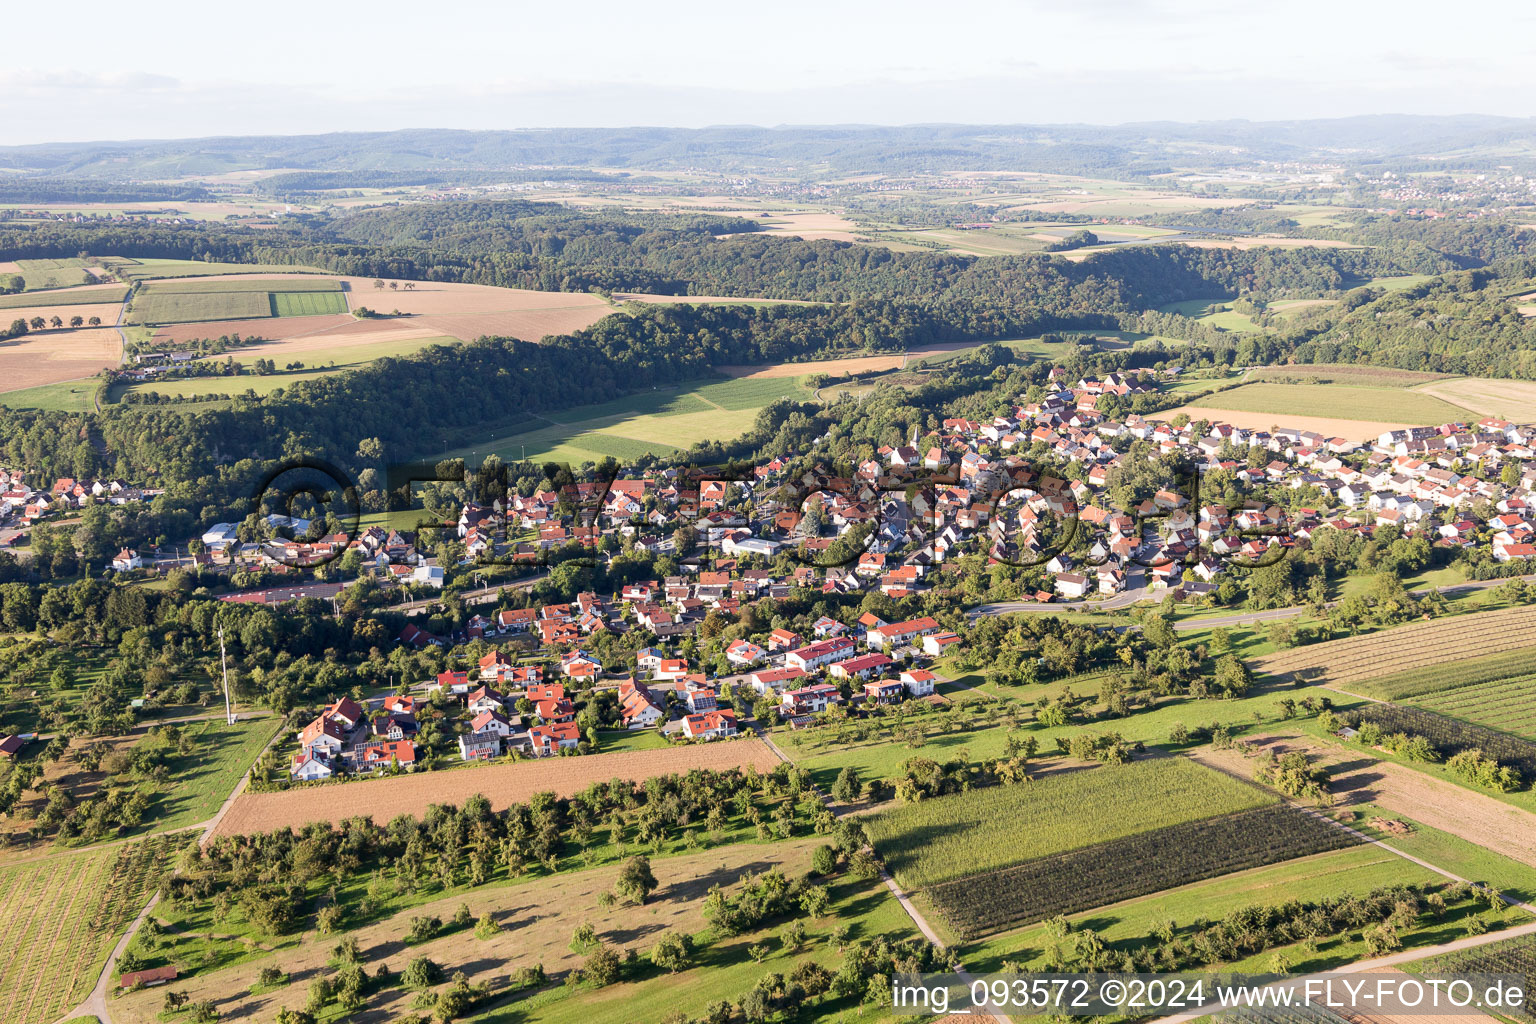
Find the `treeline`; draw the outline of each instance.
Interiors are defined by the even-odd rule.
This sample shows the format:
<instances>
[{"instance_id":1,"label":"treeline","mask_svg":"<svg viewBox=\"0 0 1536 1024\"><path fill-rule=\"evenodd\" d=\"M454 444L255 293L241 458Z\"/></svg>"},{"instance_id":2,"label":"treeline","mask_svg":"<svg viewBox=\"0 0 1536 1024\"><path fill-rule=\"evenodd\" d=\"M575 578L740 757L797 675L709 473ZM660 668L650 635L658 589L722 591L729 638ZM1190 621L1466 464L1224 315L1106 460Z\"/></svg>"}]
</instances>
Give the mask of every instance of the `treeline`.
<instances>
[{"instance_id":1,"label":"treeline","mask_svg":"<svg viewBox=\"0 0 1536 1024\"><path fill-rule=\"evenodd\" d=\"M1360 363L1446 373L1531 379L1536 373L1536 320L1521 315L1512 297L1536 277L1536 258L1503 261L1495 267L1452 274L1403 290L1391 292L1367 291L1347 297L1346 311L1321 330L1308 330L1288 338L1296 361L1310 363Z\"/></svg>"},{"instance_id":2,"label":"treeline","mask_svg":"<svg viewBox=\"0 0 1536 1024\"><path fill-rule=\"evenodd\" d=\"M1122 247L1077 263L1039 253L985 258L938 252L898 252L874 246L750 233L760 222L712 214L680 216L574 211L551 204L504 202L414 204L261 231L226 225L117 224L88 227L53 223L0 229L0 258L69 258L84 251L167 258L312 265L351 275L574 291L603 290L835 301L872 298L930 301L940 298L1040 307L1055 314L1137 312L1178 300L1249 292L1262 298L1335 293L1370 277L1448 269L1422 245L1381 249L1194 249L1179 245Z\"/></svg>"},{"instance_id":3,"label":"treeline","mask_svg":"<svg viewBox=\"0 0 1536 1024\"><path fill-rule=\"evenodd\" d=\"M1489 218L1465 219L1429 218L1400 214L1370 213L1349 209L1347 228L1321 224L1304 226L1295 219L1264 205L1244 207L1209 208L1155 214L1140 218L1141 222L1169 227L1184 227L1234 236L1265 235L1333 240L1388 249L1402 266L1420 266L1404 273L1442 273L1452 269L1467 269L1525 255L1536 249L1536 232L1528 227Z\"/></svg>"},{"instance_id":4,"label":"treeline","mask_svg":"<svg viewBox=\"0 0 1536 1024\"><path fill-rule=\"evenodd\" d=\"M257 462L304 453L350 465L361 438L377 437L390 458L417 454L426 442L512 416L586 405L636 390L708 376L711 365L770 362L816 353L900 349L939 341L979 341L1053 329L1063 324L1023 309L958 302L935 305L863 301L843 306L663 306L639 307L543 345L502 338L469 345L433 346L405 358L386 358L356 372L300 382L271 397L242 396L229 408L201 411L194 406L108 406L101 414L19 410L0 420L0 460L54 476L92 478L107 474L166 484L171 501L185 500L198 513L250 485ZM190 491L177 486L195 481L202 485Z\"/></svg>"},{"instance_id":5,"label":"treeline","mask_svg":"<svg viewBox=\"0 0 1536 1024\"><path fill-rule=\"evenodd\" d=\"M71 178L0 177L0 203L86 203L211 201L214 197L205 187L189 184L155 184Z\"/></svg>"}]
</instances>

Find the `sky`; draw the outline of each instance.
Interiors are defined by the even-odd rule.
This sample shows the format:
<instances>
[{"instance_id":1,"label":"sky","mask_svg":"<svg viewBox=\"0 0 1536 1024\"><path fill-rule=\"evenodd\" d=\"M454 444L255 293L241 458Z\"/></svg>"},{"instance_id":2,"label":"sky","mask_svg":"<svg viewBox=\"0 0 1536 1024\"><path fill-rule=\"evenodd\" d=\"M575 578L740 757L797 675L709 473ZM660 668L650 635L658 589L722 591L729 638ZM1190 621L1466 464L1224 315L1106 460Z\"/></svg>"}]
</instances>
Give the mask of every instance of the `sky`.
<instances>
[{"instance_id":1,"label":"sky","mask_svg":"<svg viewBox=\"0 0 1536 1024\"><path fill-rule=\"evenodd\" d=\"M255 5L141 0L129 9L97 2L19 5L6 12L7 54L0 72L0 144L420 128L496 129L571 126L875 123L1120 123L1145 120L1284 119L1391 113L1536 115L1536 5L1485 1L1469 8L1417 0L1290 0L1281 5L1186 0L887 0L883 3L789 0L763 5L686 0L549 2L458 0L447 4L267 0Z\"/></svg>"}]
</instances>

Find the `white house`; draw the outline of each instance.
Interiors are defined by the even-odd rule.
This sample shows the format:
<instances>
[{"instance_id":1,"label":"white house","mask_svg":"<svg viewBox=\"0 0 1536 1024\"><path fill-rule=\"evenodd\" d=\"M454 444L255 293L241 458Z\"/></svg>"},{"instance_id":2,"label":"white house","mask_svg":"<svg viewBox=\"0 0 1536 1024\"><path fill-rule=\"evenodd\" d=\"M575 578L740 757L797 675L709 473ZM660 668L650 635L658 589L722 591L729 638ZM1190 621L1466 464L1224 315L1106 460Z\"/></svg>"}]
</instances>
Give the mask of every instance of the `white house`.
<instances>
[{"instance_id":1,"label":"white house","mask_svg":"<svg viewBox=\"0 0 1536 1024\"><path fill-rule=\"evenodd\" d=\"M934 693L937 677L931 671L924 669L912 669L901 672L900 680L906 686L908 694L914 697L924 697Z\"/></svg>"},{"instance_id":2,"label":"white house","mask_svg":"<svg viewBox=\"0 0 1536 1024\"><path fill-rule=\"evenodd\" d=\"M328 760L316 752L306 751L295 756L290 772L290 777L297 781L314 781L331 777L335 773Z\"/></svg>"},{"instance_id":3,"label":"white house","mask_svg":"<svg viewBox=\"0 0 1536 1024\"><path fill-rule=\"evenodd\" d=\"M139 569L143 567L144 561L136 550L123 548L112 561L112 569L117 572L125 572Z\"/></svg>"}]
</instances>

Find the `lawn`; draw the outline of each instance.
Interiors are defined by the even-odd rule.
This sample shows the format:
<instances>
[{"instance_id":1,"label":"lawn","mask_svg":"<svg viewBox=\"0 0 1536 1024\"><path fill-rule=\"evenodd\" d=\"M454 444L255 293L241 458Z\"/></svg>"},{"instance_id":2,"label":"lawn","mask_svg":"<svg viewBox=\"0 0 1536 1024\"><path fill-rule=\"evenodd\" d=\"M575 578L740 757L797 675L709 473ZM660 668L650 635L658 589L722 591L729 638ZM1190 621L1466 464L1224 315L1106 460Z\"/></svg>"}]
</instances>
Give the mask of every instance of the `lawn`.
<instances>
[{"instance_id":1,"label":"lawn","mask_svg":"<svg viewBox=\"0 0 1536 1024\"><path fill-rule=\"evenodd\" d=\"M1435 279L1434 275L1417 274L1386 277L1378 277L1359 282L1355 286L1366 286L1383 289L1389 291L1403 290Z\"/></svg>"},{"instance_id":2,"label":"lawn","mask_svg":"<svg viewBox=\"0 0 1536 1024\"><path fill-rule=\"evenodd\" d=\"M809 397L793 378L697 381L674 388L637 393L607 402L551 413L543 417L547 425L465 444L437 457L459 457L475 462L495 452L508 462L522 459L562 461L577 465L610 456L625 462L651 455L665 456L708 440L727 440L748 431L762 407L783 396Z\"/></svg>"},{"instance_id":3,"label":"lawn","mask_svg":"<svg viewBox=\"0 0 1536 1024\"><path fill-rule=\"evenodd\" d=\"M88 412L94 410L94 397L101 382L94 377L73 381L61 382L6 392L0 392L0 405L14 409L28 408L64 412Z\"/></svg>"},{"instance_id":4,"label":"lawn","mask_svg":"<svg viewBox=\"0 0 1536 1024\"><path fill-rule=\"evenodd\" d=\"M1427 826L1398 814L1383 811L1369 804L1354 805L1357 817L1352 826L1387 843L1394 848L1468 880L1493 886L1508 897L1529 903L1536 903L1536 868L1484 848L1452 834ZM1414 830L1406 835L1379 832L1368 821L1379 814L1382 818L1402 821Z\"/></svg>"},{"instance_id":5,"label":"lawn","mask_svg":"<svg viewBox=\"0 0 1536 1024\"><path fill-rule=\"evenodd\" d=\"M1223 410L1281 415L1310 416L1431 425L1468 420L1469 413L1463 409L1428 395L1397 389L1328 384L1294 384L1259 382L1193 400L1189 406Z\"/></svg>"},{"instance_id":6,"label":"lawn","mask_svg":"<svg viewBox=\"0 0 1536 1024\"><path fill-rule=\"evenodd\" d=\"M266 375L246 374L164 380L133 385L125 391L152 392L179 397L214 395L238 396L250 391L264 396L302 381L318 379L342 371L338 368L275 373Z\"/></svg>"},{"instance_id":7,"label":"lawn","mask_svg":"<svg viewBox=\"0 0 1536 1024\"><path fill-rule=\"evenodd\" d=\"M670 746L669 741L656 729L639 729L635 730L613 729L598 731L598 749L603 752L661 749Z\"/></svg>"},{"instance_id":8,"label":"lawn","mask_svg":"<svg viewBox=\"0 0 1536 1024\"><path fill-rule=\"evenodd\" d=\"M173 755L169 762L171 775L169 785L158 794L145 817L144 828L155 831L183 828L211 819L282 723L279 715L237 721L232 727L220 719L181 724L177 726L192 737L195 747L188 755Z\"/></svg>"},{"instance_id":9,"label":"lawn","mask_svg":"<svg viewBox=\"0 0 1536 1024\"><path fill-rule=\"evenodd\" d=\"M901 885L917 888L996 869L1112 839L1273 803L1276 798L1257 788L1183 758L1155 758L1120 765L1058 772L1028 784L995 787L910 803L865 819L867 833Z\"/></svg>"},{"instance_id":10,"label":"lawn","mask_svg":"<svg viewBox=\"0 0 1536 1024\"><path fill-rule=\"evenodd\" d=\"M1125 717L1053 727L1031 724L1017 731L1020 738L1035 737L1042 751L1055 750L1055 737L1069 738L1078 733L1118 733L1129 742L1142 741L1149 745L1182 750L1170 740L1170 732L1179 723L1189 729L1217 722L1227 725L1236 735L1269 727L1282 720L1279 700L1297 697L1291 689L1274 689L1237 699L1216 701L1177 697L1150 709L1137 711ZM964 753L971 762L1003 755L1010 729L1000 724L929 736L920 749L906 743L885 741L839 747L823 752L791 742L793 734L777 733L775 738L798 765L809 770L818 786L830 787L843 767L855 767L863 779L899 777L904 761L917 756L943 762ZM1000 687L1002 693L1015 697L1016 687ZM1016 694L1028 700L1033 692L1019 688ZM1336 705L1346 701L1336 698Z\"/></svg>"}]
</instances>

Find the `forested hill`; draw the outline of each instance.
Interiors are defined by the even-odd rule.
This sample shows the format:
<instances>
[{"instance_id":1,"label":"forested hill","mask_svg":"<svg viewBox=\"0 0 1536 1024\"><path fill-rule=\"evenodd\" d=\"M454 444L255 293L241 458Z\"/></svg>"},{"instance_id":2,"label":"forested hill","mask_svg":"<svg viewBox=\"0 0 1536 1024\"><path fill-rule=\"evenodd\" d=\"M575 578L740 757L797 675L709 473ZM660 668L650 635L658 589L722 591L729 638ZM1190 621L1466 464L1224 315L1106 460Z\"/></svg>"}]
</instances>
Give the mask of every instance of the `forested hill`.
<instances>
[{"instance_id":1,"label":"forested hill","mask_svg":"<svg viewBox=\"0 0 1536 1024\"><path fill-rule=\"evenodd\" d=\"M1515 296L1536 290L1536 259L1505 260L1496 267L1453 274L1397 292L1366 291L1346 297L1343 310L1321 330L1304 330L1287 339L1298 362L1350 362L1465 375L1536 379L1536 318L1521 315Z\"/></svg>"},{"instance_id":2,"label":"forested hill","mask_svg":"<svg viewBox=\"0 0 1536 1024\"><path fill-rule=\"evenodd\" d=\"M1066 323L1025 310L954 302L938 306L873 301L840 306L654 306L610 316L588 329L541 344L502 339L430 348L408 357L387 358L353 372L304 381L268 398L238 396L228 409L195 405L109 405L99 414L19 410L0 416L0 464L29 466L44 476L115 476L163 485L192 511L237 496L260 474L260 463L304 453L351 466L361 438L378 437L390 458L417 457L424 434L459 431L601 401L635 390L708 376L711 364L777 361L831 350L896 350L941 341L982 341L1056 330ZM1113 326L1113 318L1089 318L1083 325Z\"/></svg>"},{"instance_id":3,"label":"forested hill","mask_svg":"<svg viewBox=\"0 0 1536 1024\"><path fill-rule=\"evenodd\" d=\"M1133 312L1178 300L1243 292L1269 297L1318 295L1344 290L1355 280L1397 274L1442 272L1464 265L1415 242L1365 249L1199 249L1176 245L1121 247L1077 263L1044 253L986 258L928 251L898 252L878 246L747 233L754 221L715 215L666 215L574 210L554 204L510 202L407 205L328 219L312 218L275 230L194 224L141 223L88 226L49 223L0 229L0 259L69 257L90 253L320 266L344 274L557 290L599 290L839 301L866 298L930 301L946 299L1037 306L1050 313Z\"/></svg>"}]
</instances>

